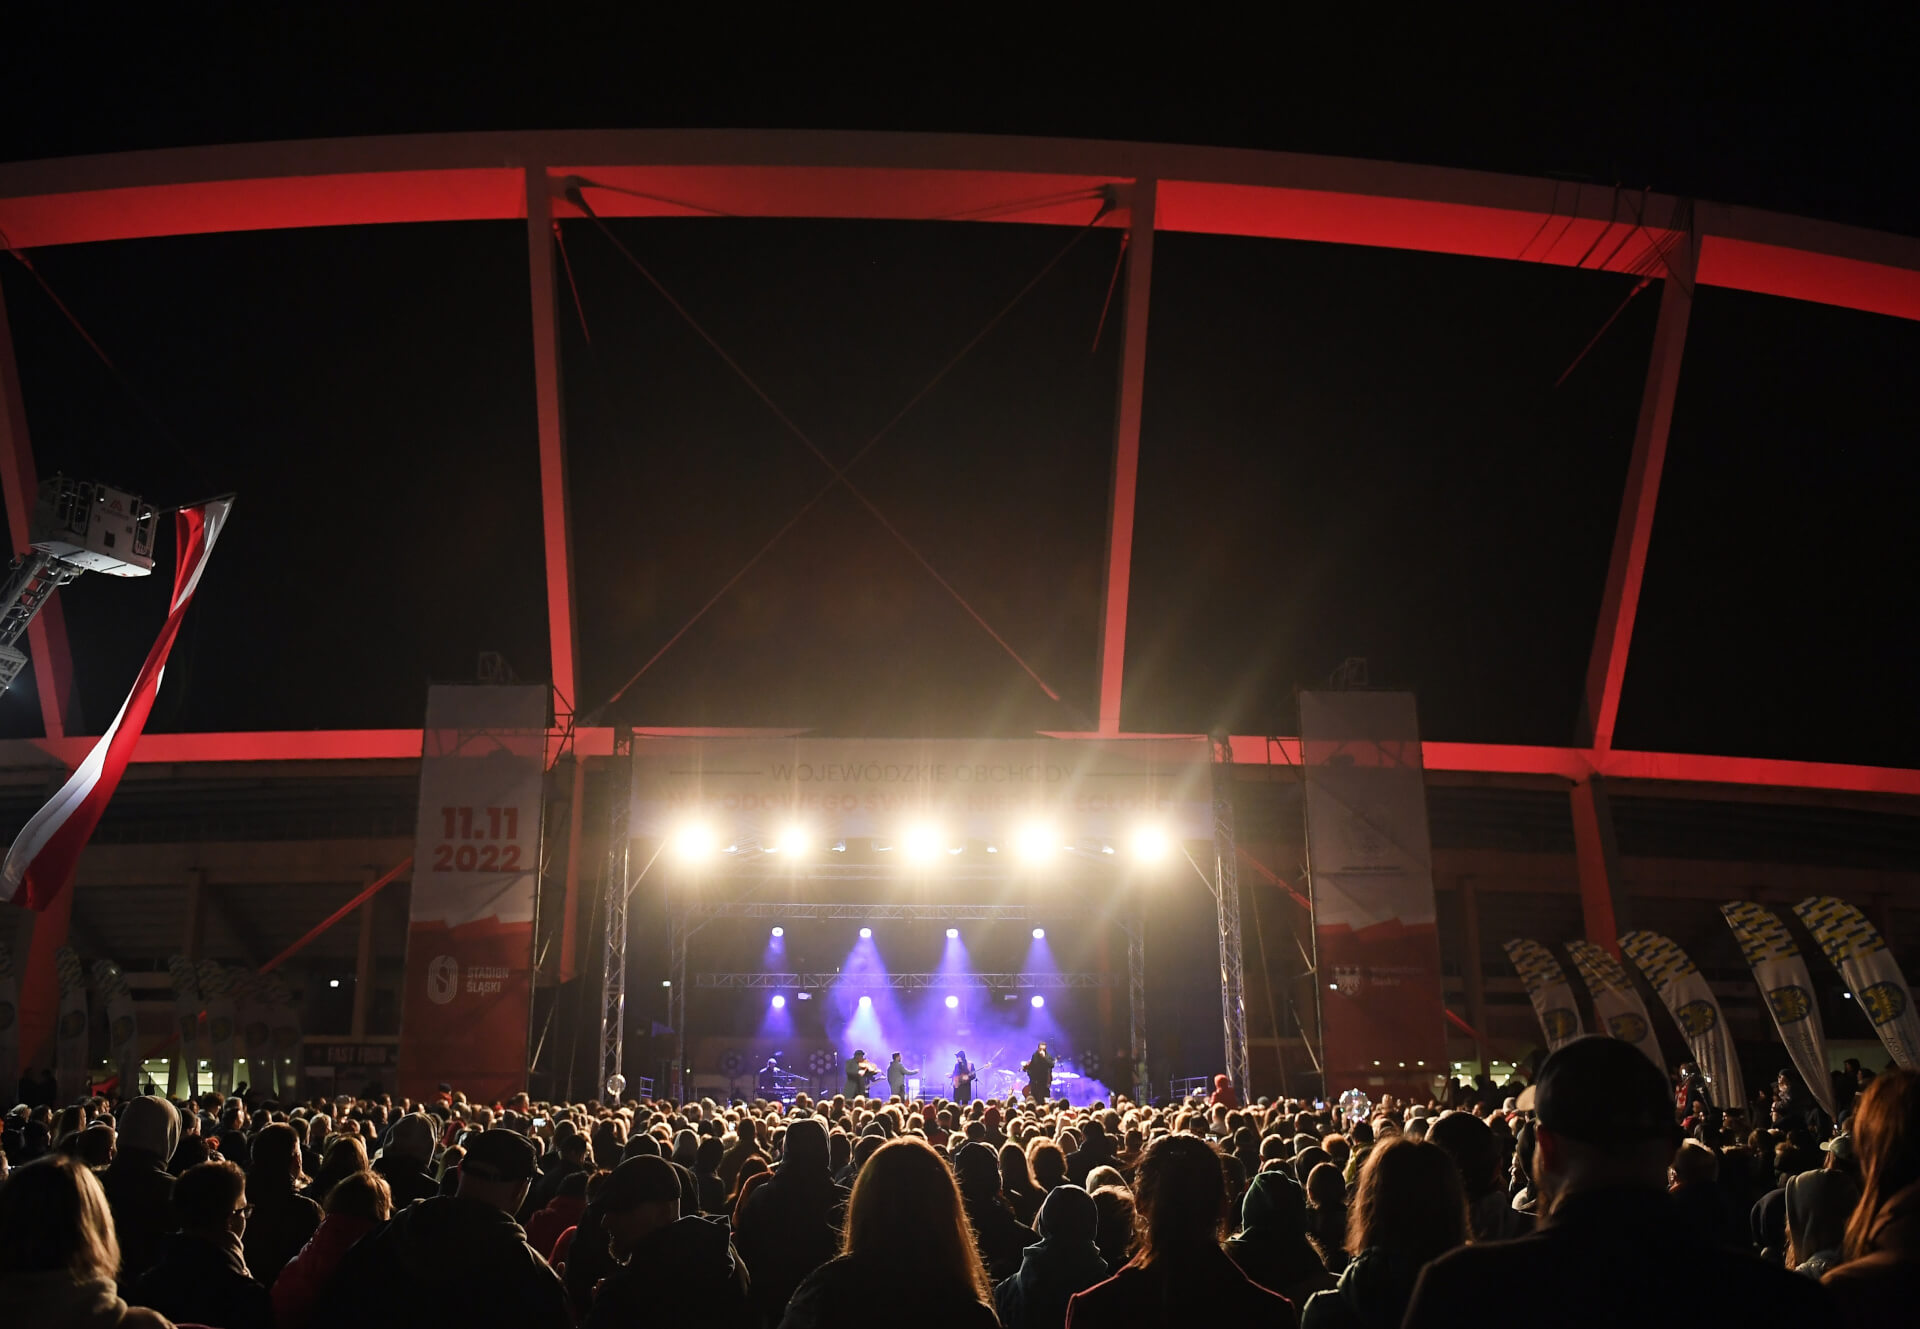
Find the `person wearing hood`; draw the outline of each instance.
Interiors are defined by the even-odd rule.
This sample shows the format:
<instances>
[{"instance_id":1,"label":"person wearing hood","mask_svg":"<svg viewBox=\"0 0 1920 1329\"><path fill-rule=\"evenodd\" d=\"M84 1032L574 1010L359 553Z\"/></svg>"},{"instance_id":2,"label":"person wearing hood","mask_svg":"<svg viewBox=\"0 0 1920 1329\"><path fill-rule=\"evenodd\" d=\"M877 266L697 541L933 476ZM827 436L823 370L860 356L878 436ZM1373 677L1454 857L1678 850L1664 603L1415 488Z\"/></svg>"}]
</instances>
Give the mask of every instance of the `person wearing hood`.
<instances>
[{"instance_id":1,"label":"person wearing hood","mask_svg":"<svg viewBox=\"0 0 1920 1329\"><path fill-rule=\"evenodd\" d=\"M180 1230L166 1238L158 1261L137 1282L132 1302L154 1309L171 1320L228 1329L272 1329L272 1307L267 1289L254 1279L245 1261L243 1239L252 1206L246 1202L246 1175L233 1163L219 1159L197 1165L177 1178L171 1199Z\"/></svg>"},{"instance_id":2,"label":"person wearing hood","mask_svg":"<svg viewBox=\"0 0 1920 1329\"><path fill-rule=\"evenodd\" d=\"M739 1209L734 1241L752 1276L752 1298L757 1311L768 1325L777 1325L790 1298L806 1277L839 1253L841 1227L849 1191L834 1181L830 1168L830 1145L825 1125L818 1118L804 1118L790 1123L785 1134L783 1161L766 1182L756 1187Z\"/></svg>"},{"instance_id":3,"label":"person wearing hood","mask_svg":"<svg viewBox=\"0 0 1920 1329\"><path fill-rule=\"evenodd\" d=\"M603 1283L581 1329L618 1329L645 1324L699 1324L721 1329L745 1329L758 1323L748 1296L748 1272L733 1250L725 1227L692 1214L681 1215L687 1188L679 1168L662 1158L642 1156L623 1162L606 1180L597 1198L603 1215L602 1223L616 1269Z\"/></svg>"},{"instance_id":4,"label":"person wearing hood","mask_svg":"<svg viewBox=\"0 0 1920 1329\"><path fill-rule=\"evenodd\" d=\"M1307 1209L1304 1189L1284 1173L1276 1170L1255 1174L1243 1199L1241 1232L1226 1243L1226 1253L1249 1279L1300 1307L1315 1293L1332 1289L1336 1284L1307 1238Z\"/></svg>"},{"instance_id":5,"label":"person wearing hood","mask_svg":"<svg viewBox=\"0 0 1920 1329\"><path fill-rule=\"evenodd\" d=\"M1089 1117L1085 1123L1083 1143L1067 1158L1066 1179L1079 1187L1086 1188L1088 1175L1094 1168L1112 1165L1116 1156L1116 1148L1098 1117Z\"/></svg>"},{"instance_id":6,"label":"person wearing hood","mask_svg":"<svg viewBox=\"0 0 1920 1329\"><path fill-rule=\"evenodd\" d=\"M1071 1329L1164 1329L1192 1324L1290 1326L1295 1315L1292 1303L1249 1280L1220 1248L1221 1232L1227 1204L1226 1179L1221 1157L1204 1140L1189 1134L1164 1136L1150 1143L1137 1172L1135 1194L1139 1217L1138 1249L1132 1260L1112 1277L1071 1298L1067 1322Z\"/></svg>"},{"instance_id":7,"label":"person wearing hood","mask_svg":"<svg viewBox=\"0 0 1920 1329\"><path fill-rule=\"evenodd\" d=\"M997 1283L993 1296L1003 1329L1064 1329L1068 1304L1073 1296L1106 1279L1110 1271L1095 1242L1098 1213L1093 1197L1078 1186L1064 1185L1050 1192L1040 1208L1038 1220L1040 1241L1024 1249L1017 1272Z\"/></svg>"},{"instance_id":8,"label":"person wearing hood","mask_svg":"<svg viewBox=\"0 0 1920 1329\"><path fill-rule=\"evenodd\" d=\"M128 1307L114 1288L120 1255L105 1194L93 1174L72 1160L53 1158L22 1166L0 1183L0 1324L38 1329L173 1329L165 1317L150 1309Z\"/></svg>"},{"instance_id":9,"label":"person wearing hood","mask_svg":"<svg viewBox=\"0 0 1920 1329\"><path fill-rule=\"evenodd\" d=\"M1034 1236L1033 1229L1017 1220L1002 1192L999 1159L993 1147L983 1142L971 1142L961 1147L954 1159L954 1168L977 1248L990 1280L997 1281L1012 1276L1023 1263L1023 1254Z\"/></svg>"},{"instance_id":10,"label":"person wearing hood","mask_svg":"<svg viewBox=\"0 0 1920 1329\"><path fill-rule=\"evenodd\" d=\"M122 1112L119 1129L119 1146L114 1161L100 1177L111 1212L120 1253L119 1286L124 1295L158 1259L162 1241L172 1226L171 1201L175 1178L166 1167L180 1141L180 1115L171 1102L159 1096L144 1096L130 1101Z\"/></svg>"},{"instance_id":11,"label":"person wearing hood","mask_svg":"<svg viewBox=\"0 0 1920 1329\"><path fill-rule=\"evenodd\" d=\"M571 1329L573 1319L559 1277L529 1245L513 1214L519 1210L537 1168L537 1149L523 1136L505 1129L489 1129L468 1137L456 1194L419 1200L355 1243L318 1299L310 1324L316 1329L409 1329L441 1323L474 1329Z\"/></svg>"},{"instance_id":12,"label":"person wearing hood","mask_svg":"<svg viewBox=\"0 0 1920 1329\"><path fill-rule=\"evenodd\" d=\"M1838 1262L1844 1232L1861 1196L1859 1182L1846 1172L1828 1169L1804 1173L1790 1179L1784 1189L1785 1229L1787 1248L1786 1267L1797 1273L1818 1280Z\"/></svg>"},{"instance_id":13,"label":"person wearing hood","mask_svg":"<svg viewBox=\"0 0 1920 1329\"><path fill-rule=\"evenodd\" d=\"M1302 1329L1392 1329L1400 1324L1423 1264L1468 1241L1469 1223L1465 1193L1451 1157L1436 1145L1403 1137L1391 1137L1370 1151L1350 1208L1347 1247L1354 1255L1333 1290L1316 1293L1307 1303L1301 1321Z\"/></svg>"},{"instance_id":14,"label":"person wearing hood","mask_svg":"<svg viewBox=\"0 0 1920 1329\"><path fill-rule=\"evenodd\" d=\"M363 1171L340 1180L327 1195L324 1221L303 1248L280 1272L271 1289L276 1329L306 1329L316 1300L354 1243L392 1216L388 1183L370 1171Z\"/></svg>"},{"instance_id":15,"label":"person wearing hood","mask_svg":"<svg viewBox=\"0 0 1920 1329\"><path fill-rule=\"evenodd\" d=\"M399 1211L414 1202L438 1195L439 1186L430 1171L437 1133L431 1120L423 1114L409 1113L397 1119L389 1129L385 1145L372 1168L388 1182L394 1208Z\"/></svg>"}]
</instances>

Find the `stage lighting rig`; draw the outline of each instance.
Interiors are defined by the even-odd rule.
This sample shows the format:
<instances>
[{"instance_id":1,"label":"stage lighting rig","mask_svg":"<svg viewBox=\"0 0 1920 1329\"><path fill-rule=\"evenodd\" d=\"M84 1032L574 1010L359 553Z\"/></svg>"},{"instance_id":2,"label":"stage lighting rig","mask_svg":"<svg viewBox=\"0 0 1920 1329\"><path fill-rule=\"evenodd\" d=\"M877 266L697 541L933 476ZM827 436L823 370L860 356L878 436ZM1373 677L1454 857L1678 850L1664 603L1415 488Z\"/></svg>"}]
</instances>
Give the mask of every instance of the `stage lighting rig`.
<instances>
[{"instance_id":1,"label":"stage lighting rig","mask_svg":"<svg viewBox=\"0 0 1920 1329\"><path fill-rule=\"evenodd\" d=\"M90 570L118 577L142 577L151 574L156 511L139 497L111 487L57 475L41 486L29 526L30 550L13 561L0 597L0 694L4 693L28 662L16 643L55 590Z\"/></svg>"}]
</instances>

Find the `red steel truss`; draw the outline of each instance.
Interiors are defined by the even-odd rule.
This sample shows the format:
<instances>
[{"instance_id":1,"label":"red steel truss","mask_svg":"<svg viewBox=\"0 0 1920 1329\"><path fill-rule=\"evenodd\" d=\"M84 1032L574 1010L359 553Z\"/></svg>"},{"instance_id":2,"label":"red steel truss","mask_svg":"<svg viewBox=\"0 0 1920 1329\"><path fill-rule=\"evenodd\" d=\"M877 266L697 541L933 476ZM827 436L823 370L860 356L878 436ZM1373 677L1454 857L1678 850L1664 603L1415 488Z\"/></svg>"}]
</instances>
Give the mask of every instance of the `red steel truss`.
<instances>
[{"instance_id":1,"label":"red steel truss","mask_svg":"<svg viewBox=\"0 0 1920 1329\"><path fill-rule=\"evenodd\" d=\"M580 706L564 442L559 393L551 219L580 215L563 193L578 184L599 216L729 216L1001 221L1084 226L1089 201L1117 201L1101 224L1128 228L1130 257L1121 307L1123 346L1100 657L1099 735L1118 736L1153 233L1167 231L1305 240L1626 271L1659 251L1665 290L1588 680L1583 747L1426 743L1430 769L1554 776L1578 785L1598 777L1775 786L1920 796L1920 771L1749 758L1615 751L1611 741L1695 282L1920 320L1920 241L1751 209L1480 172L1277 153L1125 143L964 136L754 131L595 131L412 136L197 148L0 165L0 231L14 248L208 232L403 222L522 219L527 222L551 665L563 707ZM421 748L417 729L146 735L134 758L145 763L414 758ZM49 737L0 744L0 763L77 762L90 740L66 736L62 713L69 677L56 603L37 621L31 649ZM13 543L22 545L35 474L3 310L0 314L0 471ZM1253 736L1232 739L1236 761L1298 761L1297 741ZM574 731L580 755L611 753L611 730Z\"/></svg>"}]
</instances>

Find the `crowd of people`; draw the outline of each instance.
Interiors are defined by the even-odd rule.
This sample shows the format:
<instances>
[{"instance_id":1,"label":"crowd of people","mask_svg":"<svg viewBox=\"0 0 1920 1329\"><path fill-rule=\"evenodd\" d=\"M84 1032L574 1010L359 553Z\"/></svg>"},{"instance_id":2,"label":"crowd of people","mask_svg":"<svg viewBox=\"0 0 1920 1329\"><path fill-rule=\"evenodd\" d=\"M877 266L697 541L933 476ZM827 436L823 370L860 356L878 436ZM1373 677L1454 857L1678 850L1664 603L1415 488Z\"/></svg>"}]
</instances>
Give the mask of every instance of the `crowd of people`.
<instances>
[{"instance_id":1,"label":"crowd of people","mask_svg":"<svg viewBox=\"0 0 1920 1329\"><path fill-rule=\"evenodd\" d=\"M424 1104L382 1097L288 1105L217 1094L15 1107L6 1117L0 1172L0 1325L52 1329L320 1329L384 1325L608 1329L665 1324L732 1329L822 1329L903 1322L943 1329L1129 1329L1190 1324L1348 1329L1473 1324L1516 1314L1552 1324L1910 1325L1920 1304L1920 1073L1894 1069L1867 1080L1836 1123L1790 1117L1754 1127L1703 1109L1627 1043L1591 1037L1554 1052L1526 1096L1459 1107L1383 1099L1360 1113L1294 1099L1243 1104L1222 1078L1210 1099L1167 1104L837 1097L780 1102L474 1103L448 1087Z\"/></svg>"}]
</instances>

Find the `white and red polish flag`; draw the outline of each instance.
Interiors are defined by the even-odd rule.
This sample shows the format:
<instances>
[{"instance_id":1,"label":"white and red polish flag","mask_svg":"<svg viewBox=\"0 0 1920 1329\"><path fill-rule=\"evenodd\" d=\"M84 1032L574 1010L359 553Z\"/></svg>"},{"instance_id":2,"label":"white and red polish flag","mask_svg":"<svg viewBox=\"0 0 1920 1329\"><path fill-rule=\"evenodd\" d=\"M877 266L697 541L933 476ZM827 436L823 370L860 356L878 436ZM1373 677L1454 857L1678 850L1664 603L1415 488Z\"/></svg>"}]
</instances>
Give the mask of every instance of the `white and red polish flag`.
<instances>
[{"instance_id":1,"label":"white and red polish flag","mask_svg":"<svg viewBox=\"0 0 1920 1329\"><path fill-rule=\"evenodd\" d=\"M44 911L73 880L80 855L114 793L139 740L160 687L167 657L231 506L232 499L220 499L176 512L176 576L170 611L128 697L111 725L53 798L28 821L13 842L0 869L0 886L15 904Z\"/></svg>"}]
</instances>

